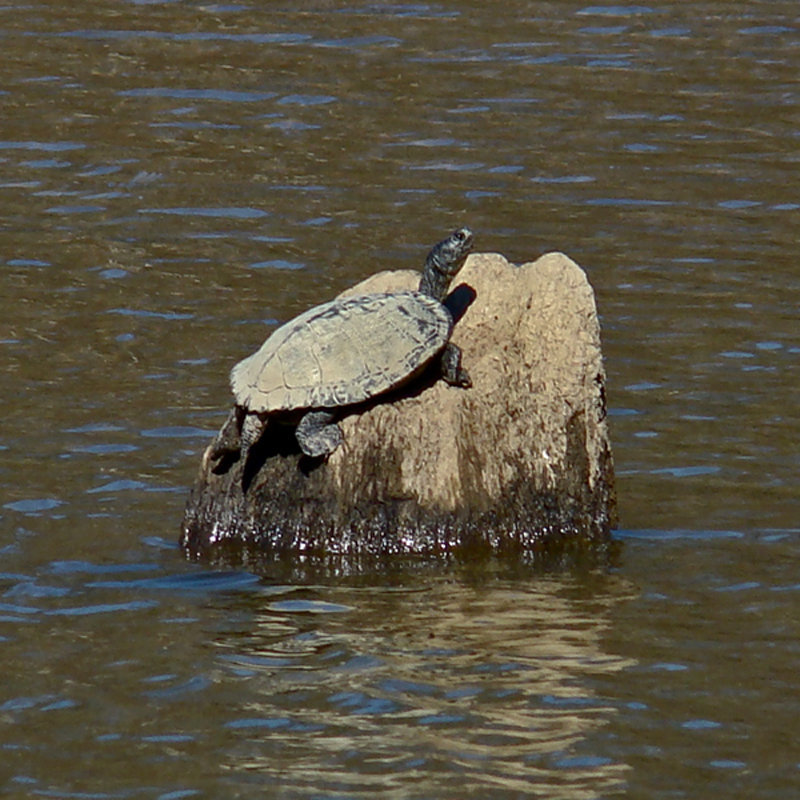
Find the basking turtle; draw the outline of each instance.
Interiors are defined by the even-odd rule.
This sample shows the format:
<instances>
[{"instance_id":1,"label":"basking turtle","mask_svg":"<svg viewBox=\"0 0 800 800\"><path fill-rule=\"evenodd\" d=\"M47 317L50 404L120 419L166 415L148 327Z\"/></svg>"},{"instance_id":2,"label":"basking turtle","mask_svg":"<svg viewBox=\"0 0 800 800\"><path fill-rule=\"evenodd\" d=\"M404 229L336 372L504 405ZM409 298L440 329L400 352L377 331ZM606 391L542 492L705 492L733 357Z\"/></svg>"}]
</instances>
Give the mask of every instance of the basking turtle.
<instances>
[{"instance_id":1,"label":"basking turtle","mask_svg":"<svg viewBox=\"0 0 800 800\"><path fill-rule=\"evenodd\" d=\"M418 374L434 359L439 356L443 380L452 385L469 388L471 380L461 365L461 350L449 340L455 320L443 302L453 276L461 267L472 247L473 233L464 226L437 244L428 254L418 290L345 297L314 307L275 330L260 349L234 366L230 378L236 403L207 455L212 459L240 451L245 460L250 447L258 440L272 414L300 413L295 435L302 451L311 457L329 456L343 441L341 430L335 421L338 409L366 400L400 386Z\"/></svg>"}]
</instances>

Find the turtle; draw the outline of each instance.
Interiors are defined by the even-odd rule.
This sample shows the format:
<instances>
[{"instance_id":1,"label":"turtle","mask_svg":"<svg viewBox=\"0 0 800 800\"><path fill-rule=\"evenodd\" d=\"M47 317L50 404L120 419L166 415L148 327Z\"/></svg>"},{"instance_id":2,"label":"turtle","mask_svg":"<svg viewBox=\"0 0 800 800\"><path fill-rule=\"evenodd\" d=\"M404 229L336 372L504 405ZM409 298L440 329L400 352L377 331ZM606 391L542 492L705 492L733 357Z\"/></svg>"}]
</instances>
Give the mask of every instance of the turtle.
<instances>
[{"instance_id":1,"label":"turtle","mask_svg":"<svg viewBox=\"0 0 800 800\"><path fill-rule=\"evenodd\" d=\"M467 372L461 365L461 349L449 341L455 320L443 302L454 274L461 268L473 245L473 232L463 226L430 249L417 290L367 294L339 298L310 309L275 330L256 352L236 364L230 372L230 383L236 402L207 454L211 460L238 453L245 463L251 446L261 437L271 417L297 419L295 437L302 453L313 458L328 458L344 440L337 421L342 409L396 389L418 375L438 357L442 378L451 385L468 389L472 384Z\"/></svg>"}]
</instances>

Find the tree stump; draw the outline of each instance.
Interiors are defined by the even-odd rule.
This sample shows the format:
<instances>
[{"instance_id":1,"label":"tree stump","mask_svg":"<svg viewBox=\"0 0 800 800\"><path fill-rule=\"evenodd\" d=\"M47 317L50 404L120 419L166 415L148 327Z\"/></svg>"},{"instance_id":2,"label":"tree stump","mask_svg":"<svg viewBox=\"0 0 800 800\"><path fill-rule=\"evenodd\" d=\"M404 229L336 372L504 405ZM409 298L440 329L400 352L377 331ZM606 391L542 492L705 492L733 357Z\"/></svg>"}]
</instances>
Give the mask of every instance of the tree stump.
<instances>
[{"instance_id":1,"label":"tree stump","mask_svg":"<svg viewBox=\"0 0 800 800\"><path fill-rule=\"evenodd\" d=\"M460 348L473 385L467 390L446 385L432 369L402 390L342 411L341 425L345 443L324 462L311 460L301 454L290 427L271 424L245 464L213 465L205 454L183 518L181 544L192 557L243 551L265 559L337 559L354 565L366 558L468 554L478 551L528 557L568 543L603 543L616 522L613 462L606 419L605 378L594 295L583 271L564 254L552 253L518 267L497 254L472 254L452 283L451 308L474 297L456 324L452 339ZM375 274L344 294L357 294L417 288L419 273L405 270Z\"/></svg>"}]
</instances>

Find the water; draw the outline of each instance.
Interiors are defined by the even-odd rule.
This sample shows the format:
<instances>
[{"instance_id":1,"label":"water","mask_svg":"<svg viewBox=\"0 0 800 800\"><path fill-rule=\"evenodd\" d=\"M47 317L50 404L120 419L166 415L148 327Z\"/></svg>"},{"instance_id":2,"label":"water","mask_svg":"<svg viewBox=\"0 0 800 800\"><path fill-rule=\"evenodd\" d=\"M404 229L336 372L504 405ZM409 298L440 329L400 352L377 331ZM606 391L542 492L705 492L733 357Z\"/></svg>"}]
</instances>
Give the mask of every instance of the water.
<instances>
[{"instance_id":1,"label":"water","mask_svg":"<svg viewBox=\"0 0 800 800\"><path fill-rule=\"evenodd\" d=\"M4 663L0 710L0 791L9 797L325 797L788 797L800 785L800 751L793 735L798 693L798 386L797 152L799 16L790 2L590 5L584 2L487 4L98 2L9 4L0 9L0 266L2 278L0 345L7 378L0 386L0 644ZM478 231L478 246L521 262L558 248L586 267L601 310L622 529L612 563L531 572L501 564L452 568L406 565L386 574L298 581L285 574L257 575L184 562L175 546L181 511L203 447L226 413L226 371L280 322L381 268L418 265L431 243L462 222Z\"/></svg>"}]
</instances>

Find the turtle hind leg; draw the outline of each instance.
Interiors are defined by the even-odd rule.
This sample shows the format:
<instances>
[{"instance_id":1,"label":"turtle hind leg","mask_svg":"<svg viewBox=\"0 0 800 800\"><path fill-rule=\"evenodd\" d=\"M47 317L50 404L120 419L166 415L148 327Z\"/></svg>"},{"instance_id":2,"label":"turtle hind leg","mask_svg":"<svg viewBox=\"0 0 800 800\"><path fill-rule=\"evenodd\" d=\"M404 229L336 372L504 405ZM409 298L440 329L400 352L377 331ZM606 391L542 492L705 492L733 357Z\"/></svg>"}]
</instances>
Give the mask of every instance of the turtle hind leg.
<instances>
[{"instance_id":1,"label":"turtle hind leg","mask_svg":"<svg viewBox=\"0 0 800 800\"><path fill-rule=\"evenodd\" d=\"M266 423L258 413L255 412L245 411L241 427L241 458L246 461L249 452L252 447L259 440L265 429Z\"/></svg>"},{"instance_id":2,"label":"turtle hind leg","mask_svg":"<svg viewBox=\"0 0 800 800\"><path fill-rule=\"evenodd\" d=\"M441 369L442 377L448 384L464 388L468 388L472 386L472 382L468 373L461 365L461 351L459 347L449 342L445 347L441 357Z\"/></svg>"},{"instance_id":3,"label":"turtle hind leg","mask_svg":"<svg viewBox=\"0 0 800 800\"><path fill-rule=\"evenodd\" d=\"M337 449L343 442L343 436L340 428L335 422L336 414L326 411L309 411L302 418L296 428L296 438L304 454L311 457L327 457Z\"/></svg>"},{"instance_id":4,"label":"turtle hind leg","mask_svg":"<svg viewBox=\"0 0 800 800\"><path fill-rule=\"evenodd\" d=\"M241 447L241 433L245 412L242 407L235 405L231 410L229 414L212 443L207 450L207 459L214 462L224 456L237 454Z\"/></svg>"}]
</instances>

